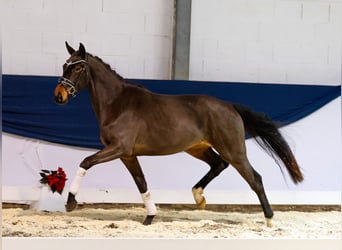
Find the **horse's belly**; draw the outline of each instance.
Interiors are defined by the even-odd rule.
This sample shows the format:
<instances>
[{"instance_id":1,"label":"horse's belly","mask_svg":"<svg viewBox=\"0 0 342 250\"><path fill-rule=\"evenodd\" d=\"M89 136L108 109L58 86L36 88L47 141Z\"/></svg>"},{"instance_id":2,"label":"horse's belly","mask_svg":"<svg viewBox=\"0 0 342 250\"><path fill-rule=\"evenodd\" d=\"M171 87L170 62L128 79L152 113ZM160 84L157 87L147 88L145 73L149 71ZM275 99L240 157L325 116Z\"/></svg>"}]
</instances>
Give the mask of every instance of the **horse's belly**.
<instances>
[{"instance_id":1,"label":"horse's belly","mask_svg":"<svg viewBox=\"0 0 342 250\"><path fill-rule=\"evenodd\" d=\"M213 146L210 143L204 140L196 140L198 141L186 142L182 142L171 144L173 143L168 143L164 144L159 142L154 145L140 144L136 144L133 151L135 156L136 155L168 155L177 153L189 150L190 149L201 148L205 147L206 148Z\"/></svg>"},{"instance_id":2,"label":"horse's belly","mask_svg":"<svg viewBox=\"0 0 342 250\"><path fill-rule=\"evenodd\" d=\"M143 144L136 144L133 151L133 154L137 156L140 155L151 155L149 156L158 155L167 155L174 154L179 152L184 151L184 148L180 146L176 147L177 146L172 147L165 145L166 146L162 145L150 146Z\"/></svg>"}]
</instances>

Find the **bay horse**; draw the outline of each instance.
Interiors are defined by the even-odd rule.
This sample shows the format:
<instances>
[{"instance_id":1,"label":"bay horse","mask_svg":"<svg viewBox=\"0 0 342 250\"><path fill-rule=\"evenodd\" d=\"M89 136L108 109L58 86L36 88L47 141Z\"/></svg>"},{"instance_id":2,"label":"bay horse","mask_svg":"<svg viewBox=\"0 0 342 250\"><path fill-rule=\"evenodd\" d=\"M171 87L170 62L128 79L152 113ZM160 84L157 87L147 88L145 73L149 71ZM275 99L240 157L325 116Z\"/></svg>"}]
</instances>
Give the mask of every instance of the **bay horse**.
<instances>
[{"instance_id":1,"label":"bay horse","mask_svg":"<svg viewBox=\"0 0 342 250\"><path fill-rule=\"evenodd\" d=\"M147 225L151 224L157 211L138 161L137 156L146 155L167 155L184 151L192 156L205 162L210 166L210 170L192 189L193 195L198 208L204 210L206 202L202 192L210 182L231 164L245 180L258 197L266 219L267 226L271 226L271 220L273 213L265 193L261 176L252 167L247 157L245 141L245 131L261 145L263 149L271 155L280 167L285 167L294 183L298 183L303 180L303 176L295 158L289 146L274 123L265 115L254 111L242 105L226 102L207 95L165 95L153 93L143 87L127 82L98 57L86 52L85 46L81 42L77 51L65 41L66 48L70 55L63 67L63 74L54 91L55 102L59 104L66 104L69 97L75 97L77 91L88 87L90 94L91 103L99 123L101 141L105 147L96 153L86 158L81 162L76 175L71 183L66 206L68 212L76 208L77 202L75 197L78 191L83 177L90 168L97 164L120 158L132 176L140 192L148 214L142 224Z\"/></svg>"}]
</instances>

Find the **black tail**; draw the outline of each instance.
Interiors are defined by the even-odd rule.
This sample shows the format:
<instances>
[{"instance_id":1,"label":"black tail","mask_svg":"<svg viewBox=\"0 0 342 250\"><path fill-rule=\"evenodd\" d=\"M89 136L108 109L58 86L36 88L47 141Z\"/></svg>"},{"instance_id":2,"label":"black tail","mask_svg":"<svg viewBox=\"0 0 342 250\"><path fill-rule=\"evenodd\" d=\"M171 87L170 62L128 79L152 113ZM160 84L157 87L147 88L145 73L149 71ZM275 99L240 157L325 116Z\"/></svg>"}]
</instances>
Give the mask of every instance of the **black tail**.
<instances>
[{"instance_id":1,"label":"black tail","mask_svg":"<svg viewBox=\"0 0 342 250\"><path fill-rule=\"evenodd\" d=\"M298 165L296 160L288 144L280 133L277 127L265 114L254 112L248 108L244 106L237 104L233 104L234 108L238 111L243 120L245 128L249 135L254 138L257 142L266 152L270 154L280 167L285 166L289 173L294 183L302 182L303 176Z\"/></svg>"}]
</instances>

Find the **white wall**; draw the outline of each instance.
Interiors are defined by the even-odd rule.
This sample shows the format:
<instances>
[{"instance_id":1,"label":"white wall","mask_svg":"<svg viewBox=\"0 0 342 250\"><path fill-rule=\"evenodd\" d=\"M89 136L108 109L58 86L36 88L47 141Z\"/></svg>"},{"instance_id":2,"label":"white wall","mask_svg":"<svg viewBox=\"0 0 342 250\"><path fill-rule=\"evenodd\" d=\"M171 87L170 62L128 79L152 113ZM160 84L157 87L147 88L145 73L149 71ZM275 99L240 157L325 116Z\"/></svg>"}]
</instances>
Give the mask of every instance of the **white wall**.
<instances>
[{"instance_id":1,"label":"white wall","mask_svg":"<svg viewBox=\"0 0 342 250\"><path fill-rule=\"evenodd\" d=\"M328 84L335 85L341 84L342 10L342 1L335 0L199 0L193 0L192 5L192 17L190 53L190 78L196 80L233 81L272 83Z\"/></svg>"},{"instance_id":2,"label":"white wall","mask_svg":"<svg viewBox=\"0 0 342 250\"><path fill-rule=\"evenodd\" d=\"M173 6L173 0L62 0L4 0L2 6L2 28L3 74L39 75L61 75L63 64L68 57L64 44L66 40L77 48L79 42L83 42L89 52L99 56L108 63L124 77L131 78L145 78L166 79L170 77L172 38Z\"/></svg>"},{"instance_id":3,"label":"white wall","mask_svg":"<svg viewBox=\"0 0 342 250\"><path fill-rule=\"evenodd\" d=\"M190 59L190 79L197 80L252 82L325 84L334 85L341 83L342 0L192 0ZM76 47L81 40L89 51L101 57L126 78L147 78L166 79L170 78L173 18L173 0L65 0L61 1L47 0L4 0L2 6L3 38L3 73L8 74L39 75L60 75L62 65L68 56L63 46L66 39Z\"/></svg>"}]
</instances>

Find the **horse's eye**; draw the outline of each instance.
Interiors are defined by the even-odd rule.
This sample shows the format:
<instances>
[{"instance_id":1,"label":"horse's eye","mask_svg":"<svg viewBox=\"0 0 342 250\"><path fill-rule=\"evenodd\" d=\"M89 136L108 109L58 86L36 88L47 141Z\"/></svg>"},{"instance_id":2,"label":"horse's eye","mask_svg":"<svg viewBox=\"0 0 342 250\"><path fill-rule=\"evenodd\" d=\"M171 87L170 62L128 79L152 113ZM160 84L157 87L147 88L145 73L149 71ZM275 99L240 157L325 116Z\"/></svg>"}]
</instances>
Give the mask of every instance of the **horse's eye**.
<instances>
[{"instance_id":1,"label":"horse's eye","mask_svg":"<svg viewBox=\"0 0 342 250\"><path fill-rule=\"evenodd\" d=\"M75 67L75 72L77 72L77 73L81 71L83 68L82 66L78 65Z\"/></svg>"}]
</instances>

